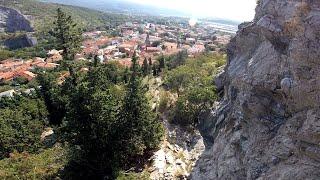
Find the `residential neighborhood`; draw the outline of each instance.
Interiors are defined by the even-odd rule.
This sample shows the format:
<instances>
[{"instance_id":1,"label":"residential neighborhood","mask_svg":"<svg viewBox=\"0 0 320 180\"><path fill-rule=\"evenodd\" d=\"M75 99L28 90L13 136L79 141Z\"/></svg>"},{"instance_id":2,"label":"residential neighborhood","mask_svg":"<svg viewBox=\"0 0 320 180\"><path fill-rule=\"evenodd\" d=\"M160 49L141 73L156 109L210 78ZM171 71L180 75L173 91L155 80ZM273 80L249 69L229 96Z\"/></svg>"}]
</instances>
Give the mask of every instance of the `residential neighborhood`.
<instances>
[{"instance_id":1,"label":"residential neighborhood","mask_svg":"<svg viewBox=\"0 0 320 180\"><path fill-rule=\"evenodd\" d=\"M189 57L194 57L206 51L218 52L223 50L232 37L232 34L222 33L216 30L209 24L201 24L196 26L174 25L165 25L149 23L128 22L118 27L119 36L112 37L105 31L95 31L83 33L83 41L81 51L75 55L75 60L80 61L92 60L96 56L101 63L106 63L116 61L120 64L127 67L131 67L131 58L135 51L141 66L145 58L149 59L153 62L161 55L167 56L176 54L180 51L184 50L188 53ZM0 82L6 82L11 81L18 77L22 77L30 81L37 76L34 72L35 68L50 69L57 67L62 59L62 51L53 49L47 52L47 58L36 57L32 59L8 59L0 62Z\"/></svg>"}]
</instances>

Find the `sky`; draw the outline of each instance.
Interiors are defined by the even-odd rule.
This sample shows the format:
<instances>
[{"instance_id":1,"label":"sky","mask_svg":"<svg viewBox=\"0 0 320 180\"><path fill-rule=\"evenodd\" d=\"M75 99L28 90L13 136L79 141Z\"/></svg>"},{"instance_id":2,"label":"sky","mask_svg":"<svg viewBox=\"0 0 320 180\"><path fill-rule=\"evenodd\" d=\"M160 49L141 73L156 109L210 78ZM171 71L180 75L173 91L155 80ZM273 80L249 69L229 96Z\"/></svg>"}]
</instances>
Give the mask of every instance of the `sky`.
<instances>
[{"instance_id":1,"label":"sky","mask_svg":"<svg viewBox=\"0 0 320 180\"><path fill-rule=\"evenodd\" d=\"M171 9L180 10L187 12L191 14L196 17L199 16L207 16L215 18L219 18L228 19L236 21L250 21L253 19L255 12L256 0L126 0L133 2L143 4L153 5L159 7L163 7Z\"/></svg>"}]
</instances>

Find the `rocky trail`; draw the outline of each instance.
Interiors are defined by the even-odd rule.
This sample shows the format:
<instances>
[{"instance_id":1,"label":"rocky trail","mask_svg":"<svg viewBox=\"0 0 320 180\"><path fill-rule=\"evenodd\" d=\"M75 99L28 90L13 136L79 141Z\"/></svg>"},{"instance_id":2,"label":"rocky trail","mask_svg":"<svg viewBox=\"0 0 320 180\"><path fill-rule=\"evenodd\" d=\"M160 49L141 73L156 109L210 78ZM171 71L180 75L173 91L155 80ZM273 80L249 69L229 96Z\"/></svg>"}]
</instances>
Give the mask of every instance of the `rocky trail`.
<instances>
[{"instance_id":1,"label":"rocky trail","mask_svg":"<svg viewBox=\"0 0 320 180\"><path fill-rule=\"evenodd\" d=\"M164 112L160 117L164 125L166 133L165 138L161 146L160 150L154 153L153 157L151 158L152 166L147 169L151 174L151 180L166 180L181 179L185 179L189 176L192 169L196 163L198 159L204 150L204 146L202 137L198 131L190 132L178 126L170 124L167 117ZM162 83L161 78L156 78L156 84L155 89L152 90L155 103L159 103L160 99L160 91ZM156 107L156 104L152 106Z\"/></svg>"}]
</instances>

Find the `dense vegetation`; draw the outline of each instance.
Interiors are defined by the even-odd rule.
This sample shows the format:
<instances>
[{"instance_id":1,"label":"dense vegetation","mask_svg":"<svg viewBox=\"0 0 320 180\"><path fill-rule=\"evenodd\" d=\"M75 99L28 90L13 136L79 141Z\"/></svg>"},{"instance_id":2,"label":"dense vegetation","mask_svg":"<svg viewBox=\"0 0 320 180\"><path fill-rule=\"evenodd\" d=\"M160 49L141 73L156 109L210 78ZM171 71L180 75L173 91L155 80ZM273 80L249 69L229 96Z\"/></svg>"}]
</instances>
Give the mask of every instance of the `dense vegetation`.
<instances>
[{"instance_id":1,"label":"dense vegetation","mask_svg":"<svg viewBox=\"0 0 320 180\"><path fill-rule=\"evenodd\" d=\"M68 90L64 91L70 93L67 106L66 121L66 129L68 141L75 146L81 148L72 152L73 156L67 168L66 177L68 178L83 177L99 179L106 176L115 177L119 170L124 170L144 162L146 153L157 148L163 135L163 129L160 122L157 121L155 114L151 109L145 94L145 87L141 84L141 80L138 74L138 68L133 57L133 63L131 76L127 84L122 81L114 82L114 78L107 73L110 66L93 63L88 73L74 81L72 76L66 81Z\"/></svg>"},{"instance_id":2,"label":"dense vegetation","mask_svg":"<svg viewBox=\"0 0 320 180\"><path fill-rule=\"evenodd\" d=\"M61 147L58 146L53 148L44 150L38 154L30 154L26 152L20 153L15 152L11 154L11 158L8 158L0 161L0 179L54 179L59 176L61 169L65 166L67 158L67 154L65 150Z\"/></svg>"},{"instance_id":3,"label":"dense vegetation","mask_svg":"<svg viewBox=\"0 0 320 180\"><path fill-rule=\"evenodd\" d=\"M164 85L169 92L177 95L173 103L170 104L170 102L168 93L163 93L160 104L161 111L166 111L167 108L170 109L168 113L171 117L171 122L184 126L195 126L201 113L204 112L213 106L213 104L217 99L217 97L214 85L212 81L213 76L218 72L219 67L223 66L225 62L225 57L215 54L211 54L203 55L185 60L181 60L181 54L179 54L170 61L168 61L173 68L172 64L180 64L180 66L166 72L164 79Z\"/></svg>"},{"instance_id":4,"label":"dense vegetation","mask_svg":"<svg viewBox=\"0 0 320 180\"><path fill-rule=\"evenodd\" d=\"M151 109L149 102L145 94L148 88L142 82L140 68L136 63L129 71L116 63L101 64L96 61L92 63L84 63L90 71L78 71L76 63L72 66L77 73L72 76L68 76L62 84L58 82L60 74L58 69L39 74L38 78L39 84L43 87L39 89L40 97L37 93L33 94L17 95L13 98L1 98L0 123L0 137L1 159L8 158L0 161L0 167L4 167L0 172L0 178L10 178L16 176L27 179L31 177L42 179L59 176L66 179L83 178L93 178L100 179L104 177L114 178L118 176L119 171L142 166L148 159L150 153L158 147L163 135L163 129L161 123L157 120L156 115ZM47 150L40 138L41 134L47 126L54 126L58 137L58 141L62 143L62 147ZM124 174L120 174L119 178L128 177ZM66 150L66 141L70 145ZM129 176L140 177L132 174ZM64 155L58 153L63 151ZM125 82L128 77L128 83Z\"/></svg>"},{"instance_id":5,"label":"dense vegetation","mask_svg":"<svg viewBox=\"0 0 320 180\"><path fill-rule=\"evenodd\" d=\"M0 1L0 5L8 7L12 7L20 10L23 14L27 15L31 15L33 17L34 25L38 31L44 31L51 28L51 24L56 16L56 9L60 8L68 14L70 14L80 27L87 29L93 29L101 27L105 27L109 23L119 22L124 22L129 18L126 16L110 13L105 13L97 11L79 7L62 5L41 2L37 0L15 0L13 1Z\"/></svg>"},{"instance_id":6,"label":"dense vegetation","mask_svg":"<svg viewBox=\"0 0 320 180\"><path fill-rule=\"evenodd\" d=\"M29 95L18 95L13 98L1 98L0 102L0 159L8 156L12 151L24 152L24 151L33 153L37 152L42 147L42 143L40 141L40 136L44 129L46 122L47 115L47 111L45 106L43 102L39 96L35 94Z\"/></svg>"}]
</instances>

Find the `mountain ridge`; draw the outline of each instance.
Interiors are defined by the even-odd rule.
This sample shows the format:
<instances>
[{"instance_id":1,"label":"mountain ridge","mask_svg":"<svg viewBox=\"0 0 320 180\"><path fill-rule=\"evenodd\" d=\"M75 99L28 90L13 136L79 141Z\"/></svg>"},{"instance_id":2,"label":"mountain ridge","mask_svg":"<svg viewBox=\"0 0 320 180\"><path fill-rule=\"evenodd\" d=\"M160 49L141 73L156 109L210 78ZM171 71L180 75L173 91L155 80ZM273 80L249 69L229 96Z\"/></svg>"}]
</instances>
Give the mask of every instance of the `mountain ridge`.
<instances>
[{"instance_id":1,"label":"mountain ridge","mask_svg":"<svg viewBox=\"0 0 320 180\"><path fill-rule=\"evenodd\" d=\"M158 16L181 17L194 17L193 15L179 10L174 10L167 8L162 8L151 5L145 5L131 2L127 0L117 0L109 2L107 1L100 0L96 0L91 4L88 5L85 0L79 0L75 1L71 0L43 0L41 1L47 2L51 2L61 4L75 5L79 6L88 7L88 8L106 12L118 12L133 15L149 15ZM201 16L196 18L210 20L216 22L222 22L225 24L232 24L230 25L240 24L240 22L228 19L208 17Z\"/></svg>"}]
</instances>

